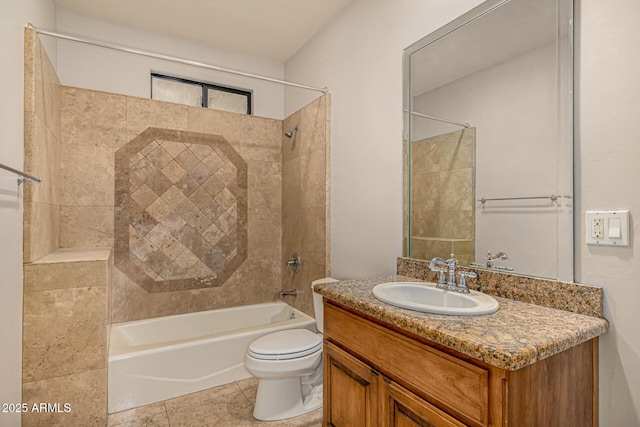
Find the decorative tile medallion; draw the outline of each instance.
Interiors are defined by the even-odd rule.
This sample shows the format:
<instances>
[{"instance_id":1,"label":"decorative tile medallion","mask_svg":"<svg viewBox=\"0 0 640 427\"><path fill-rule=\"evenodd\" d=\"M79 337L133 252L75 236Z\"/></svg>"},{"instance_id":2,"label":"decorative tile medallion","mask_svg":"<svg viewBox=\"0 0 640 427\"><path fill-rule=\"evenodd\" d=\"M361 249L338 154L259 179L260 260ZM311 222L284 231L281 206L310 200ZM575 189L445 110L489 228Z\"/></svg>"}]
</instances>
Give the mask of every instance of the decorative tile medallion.
<instances>
[{"instance_id":1,"label":"decorative tile medallion","mask_svg":"<svg viewBox=\"0 0 640 427\"><path fill-rule=\"evenodd\" d=\"M222 136L150 127L117 151L115 161L115 265L132 280L149 292L161 292L221 286L247 257L247 164Z\"/></svg>"}]
</instances>

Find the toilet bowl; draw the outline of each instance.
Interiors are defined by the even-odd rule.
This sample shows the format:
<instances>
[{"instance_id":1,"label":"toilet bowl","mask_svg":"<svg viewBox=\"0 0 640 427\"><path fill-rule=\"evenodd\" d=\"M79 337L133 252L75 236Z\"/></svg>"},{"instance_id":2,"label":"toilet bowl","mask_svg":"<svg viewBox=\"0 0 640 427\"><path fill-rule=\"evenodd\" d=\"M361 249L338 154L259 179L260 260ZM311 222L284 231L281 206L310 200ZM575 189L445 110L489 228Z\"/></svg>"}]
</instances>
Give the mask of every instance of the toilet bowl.
<instances>
[{"instance_id":1,"label":"toilet bowl","mask_svg":"<svg viewBox=\"0 0 640 427\"><path fill-rule=\"evenodd\" d=\"M336 279L327 278L313 281L310 288L313 294L317 334L307 329L293 329L276 332L260 337L252 342L245 357L245 368L258 379L258 387L253 415L255 419L268 421L285 419L305 414L322 406L322 343L323 315L322 296L313 293L314 284L332 282Z\"/></svg>"}]
</instances>

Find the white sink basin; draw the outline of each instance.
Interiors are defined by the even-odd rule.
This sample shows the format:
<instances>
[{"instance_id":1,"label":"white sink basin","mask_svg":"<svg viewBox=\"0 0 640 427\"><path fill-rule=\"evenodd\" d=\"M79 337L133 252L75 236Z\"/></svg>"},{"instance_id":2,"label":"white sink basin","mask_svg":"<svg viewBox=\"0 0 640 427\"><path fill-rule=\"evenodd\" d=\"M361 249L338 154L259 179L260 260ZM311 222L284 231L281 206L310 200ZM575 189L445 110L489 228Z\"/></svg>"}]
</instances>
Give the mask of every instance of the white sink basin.
<instances>
[{"instance_id":1,"label":"white sink basin","mask_svg":"<svg viewBox=\"0 0 640 427\"><path fill-rule=\"evenodd\" d=\"M494 313L498 310L499 304L495 299L488 295L471 290L469 295L436 288L434 283L406 282L390 282L377 285L373 289L373 295L378 299L386 303L403 308L436 314L457 315L482 315Z\"/></svg>"}]
</instances>

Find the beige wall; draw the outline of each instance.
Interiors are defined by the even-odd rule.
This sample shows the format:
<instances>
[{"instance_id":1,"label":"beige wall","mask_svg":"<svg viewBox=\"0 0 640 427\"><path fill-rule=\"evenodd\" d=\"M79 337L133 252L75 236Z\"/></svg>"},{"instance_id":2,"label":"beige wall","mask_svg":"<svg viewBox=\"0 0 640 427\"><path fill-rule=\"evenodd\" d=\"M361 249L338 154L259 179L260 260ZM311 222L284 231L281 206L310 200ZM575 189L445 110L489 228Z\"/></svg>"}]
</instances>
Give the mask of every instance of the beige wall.
<instances>
[{"instance_id":1,"label":"beige wall","mask_svg":"<svg viewBox=\"0 0 640 427\"><path fill-rule=\"evenodd\" d=\"M287 131L298 125L299 129L290 139L283 136L282 153L283 164L282 191L282 215L283 219L282 238L282 258L281 265L285 265L294 252L299 254L301 261L300 271L296 274L292 268L283 267L282 280L282 291L295 289L302 292L296 297L286 297L285 301L310 315L314 315L312 293L310 287L311 281L330 276L330 249L329 245L330 225L329 205L330 135L329 123L330 113L330 95L324 95L285 119L283 123L283 131Z\"/></svg>"}]
</instances>

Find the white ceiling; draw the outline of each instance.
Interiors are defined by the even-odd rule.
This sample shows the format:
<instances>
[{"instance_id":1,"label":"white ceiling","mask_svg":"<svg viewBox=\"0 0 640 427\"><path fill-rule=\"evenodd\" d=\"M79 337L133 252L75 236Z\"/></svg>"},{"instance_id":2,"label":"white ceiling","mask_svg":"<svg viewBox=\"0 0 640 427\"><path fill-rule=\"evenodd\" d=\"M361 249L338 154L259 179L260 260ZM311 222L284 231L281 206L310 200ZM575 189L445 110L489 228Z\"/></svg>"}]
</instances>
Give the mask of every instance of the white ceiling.
<instances>
[{"instance_id":1,"label":"white ceiling","mask_svg":"<svg viewBox=\"0 0 640 427\"><path fill-rule=\"evenodd\" d=\"M89 0L54 0L58 6L70 9L84 15L97 17L137 28L164 33L193 40L227 50L251 54L279 61L286 61L332 19L351 0Z\"/></svg>"}]
</instances>

